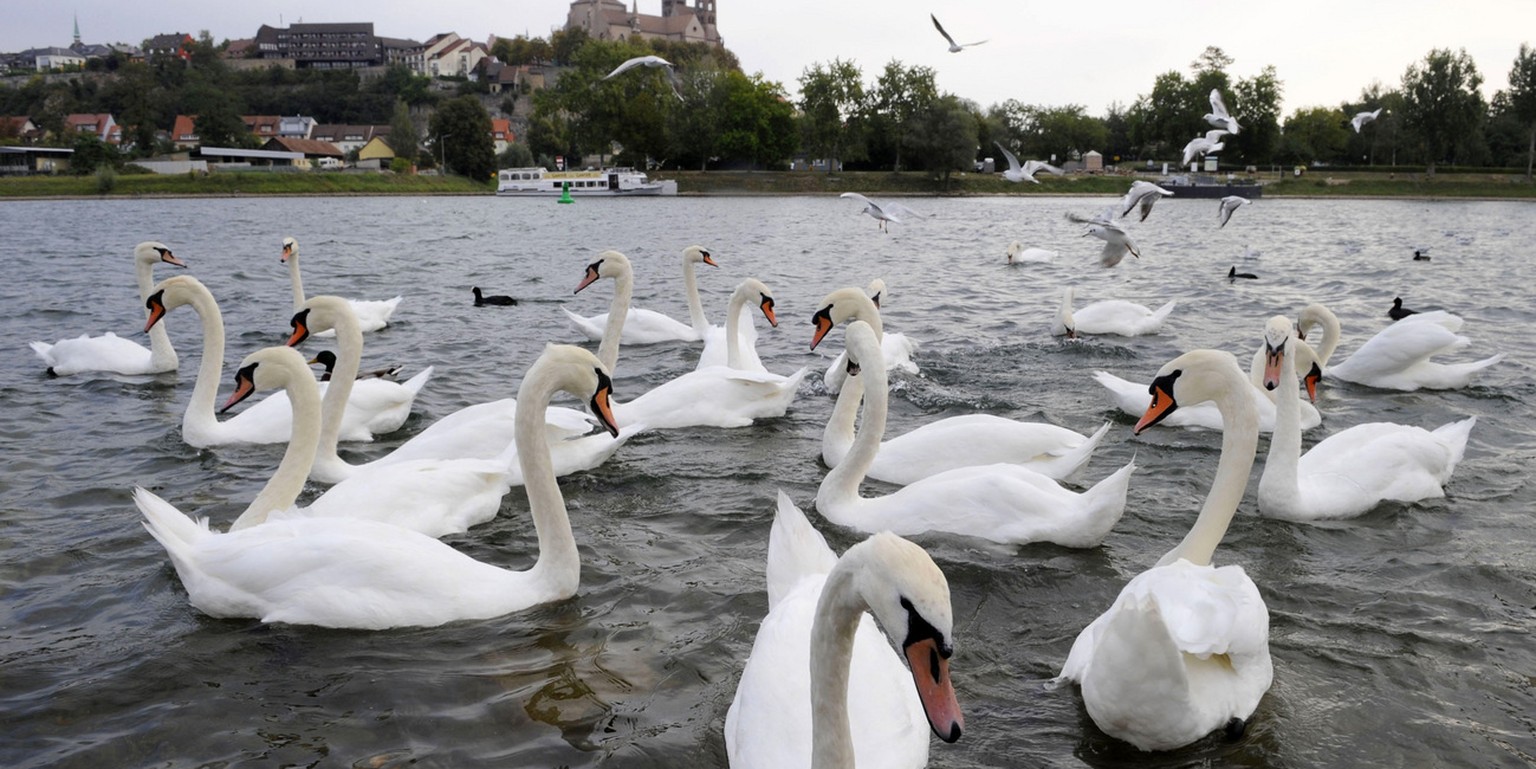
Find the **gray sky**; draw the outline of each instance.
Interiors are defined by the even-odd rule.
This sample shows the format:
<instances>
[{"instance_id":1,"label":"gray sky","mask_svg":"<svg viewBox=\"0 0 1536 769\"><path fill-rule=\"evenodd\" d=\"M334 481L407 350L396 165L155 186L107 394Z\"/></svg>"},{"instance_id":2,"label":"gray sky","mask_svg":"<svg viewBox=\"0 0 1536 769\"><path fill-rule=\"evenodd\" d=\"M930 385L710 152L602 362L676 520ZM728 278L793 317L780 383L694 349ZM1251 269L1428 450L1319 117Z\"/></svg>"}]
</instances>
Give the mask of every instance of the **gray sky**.
<instances>
[{"instance_id":1,"label":"gray sky","mask_svg":"<svg viewBox=\"0 0 1536 769\"><path fill-rule=\"evenodd\" d=\"M1227 71L1235 80L1255 75L1266 65L1274 65L1284 85L1285 115L1303 106L1332 106L1355 97L1374 80L1395 88L1406 68L1434 48L1467 49L1483 76L1486 96L1507 86L1507 75L1521 42L1536 43L1536 0L1399 0L1390 4L1350 0L1290 0L1286 2L1099 0L1089 3L989 0L933 1L717 0L720 32L747 72L760 72L795 93L799 76L810 64L839 57L857 62L870 83L889 60L934 67L940 88L987 106L1011 98L1042 105L1081 104L1097 116L1113 101L1127 105L1150 90L1156 75L1174 68L1183 72L1207 45L1217 45L1236 61ZM72 4L40 4L9 15L0 30L0 51L69 43L76 13L85 42L138 42L157 33L208 30L216 41L252 36L261 23L374 21L376 34L421 40L447 30L482 41L492 34L544 36L564 23L570 0L460 0L451 3L367 4L337 0L277 0L233 6L201 0L157 0L151 3L126 3L121 0L77 0ZM959 42L988 39L986 44L951 55L927 18L931 10ZM660 13L660 0L637 0L641 13Z\"/></svg>"}]
</instances>

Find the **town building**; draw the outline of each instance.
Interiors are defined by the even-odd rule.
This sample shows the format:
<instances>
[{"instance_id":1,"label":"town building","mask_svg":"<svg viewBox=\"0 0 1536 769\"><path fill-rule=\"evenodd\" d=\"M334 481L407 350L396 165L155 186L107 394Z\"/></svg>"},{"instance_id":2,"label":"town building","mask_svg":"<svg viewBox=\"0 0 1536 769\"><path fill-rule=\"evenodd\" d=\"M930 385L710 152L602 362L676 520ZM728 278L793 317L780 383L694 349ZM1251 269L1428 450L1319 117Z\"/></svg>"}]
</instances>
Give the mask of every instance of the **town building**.
<instances>
[{"instance_id":1,"label":"town building","mask_svg":"<svg viewBox=\"0 0 1536 769\"><path fill-rule=\"evenodd\" d=\"M573 0L569 8L566 29L583 28L592 39L615 40L632 38L665 40L677 42L701 42L716 45L723 44L716 25L715 0L696 0L697 5L689 6L685 0L662 0L660 16L638 13L638 4L627 9L622 0Z\"/></svg>"},{"instance_id":2,"label":"town building","mask_svg":"<svg viewBox=\"0 0 1536 769\"><path fill-rule=\"evenodd\" d=\"M257 56L263 59L291 59L297 68L332 69L347 69L377 66L384 64L384 54L380 39L374 34L372 22L353 23L298 23L281 29L262 24L255 37Z\"/></svg>"},{"instance_id":3,"label":"town building","mask_svg":"<svg viewBox=\"0 0 1536 769\"><path fill-rule=\"evenodd\" d=\"M115 145L121 144L122 132L121 126L117 124L113 115L105 113L98 114L70 114L65 117L64 121L66 129L74 132L91 134L103 142Z\"/></svg>"},{"instance_id":4,"label":"town building","mask_svg":"<svg viewBox=\"0 0 1536 769\"><path fill-rule=\"evenodd\" d=\"M181 33L172 33L157 35L145 41L144 54L149 59L168 57L173 57L186 61L190 61L191 55L191 47L195 41L191 34Z\"/></svg>"}]
</instances>

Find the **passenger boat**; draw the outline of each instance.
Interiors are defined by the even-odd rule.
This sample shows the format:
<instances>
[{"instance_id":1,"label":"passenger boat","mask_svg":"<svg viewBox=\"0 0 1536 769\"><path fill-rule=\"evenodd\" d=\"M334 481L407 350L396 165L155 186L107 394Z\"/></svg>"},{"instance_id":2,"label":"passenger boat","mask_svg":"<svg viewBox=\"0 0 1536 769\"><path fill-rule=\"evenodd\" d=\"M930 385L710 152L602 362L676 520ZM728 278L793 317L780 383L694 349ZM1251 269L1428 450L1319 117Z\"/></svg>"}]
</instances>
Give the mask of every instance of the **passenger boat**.
<instances>
[{"instance_id":1,"label":"passenger boat","mask_svg":"<svg viewBox=\"0 0 1536 769\"><path fill-rule=\"evenodd\" d=\"M1185 174L1166 177L1158 182L1159 186L1173 193L1175 197L1190 198L1220 198L1235 195L1253 200L1262 196L1262 186L1254 181L1229 177L1224 179L1202 174Z\"/></svg>"},{"instance_id":2,"label":"passenger boat","mask_svg":"<svg viewBox=\"0 0 1536 769\"><path fill-rule=\"evenodd\" d=\"M649 180L645 173L629 168L616 168L580 171L550 171L540 167L506 169L499 171L497 194L503 196L560 196L568 189L571 197L596 196L648 196L677 194L677 182L670 180Z\"/></svg>"}]
</instances>

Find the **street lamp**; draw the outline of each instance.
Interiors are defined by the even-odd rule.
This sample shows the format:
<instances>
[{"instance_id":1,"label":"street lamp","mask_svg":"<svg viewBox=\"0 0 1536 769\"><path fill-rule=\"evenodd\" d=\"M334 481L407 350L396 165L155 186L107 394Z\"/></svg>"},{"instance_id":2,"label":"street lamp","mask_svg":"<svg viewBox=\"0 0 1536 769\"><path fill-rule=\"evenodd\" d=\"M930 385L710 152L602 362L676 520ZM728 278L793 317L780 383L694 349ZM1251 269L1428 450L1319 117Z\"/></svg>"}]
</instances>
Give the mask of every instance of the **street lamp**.
<instances>
[{"instance_id":1,"label":"street lamp","mask_svg":"<svg viewBox=\"0 0 1536 769\"><path fill-rule=\"evenodd\" d=\"M438 138L438 143L440 158L439 173L447 173L446 163L445 140L453 135L450 134L440 134Z\"/></svg>"}]
</instances>

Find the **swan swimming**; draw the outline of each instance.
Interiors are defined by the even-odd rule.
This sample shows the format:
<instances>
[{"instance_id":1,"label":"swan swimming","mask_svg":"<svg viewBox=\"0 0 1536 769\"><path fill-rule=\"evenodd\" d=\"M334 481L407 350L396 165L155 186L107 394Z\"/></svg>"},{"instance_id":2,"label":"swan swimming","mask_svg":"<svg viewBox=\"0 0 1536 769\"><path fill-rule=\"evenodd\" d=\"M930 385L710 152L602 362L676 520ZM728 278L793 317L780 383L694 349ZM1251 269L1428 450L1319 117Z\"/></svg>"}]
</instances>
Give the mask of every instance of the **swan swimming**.
<instances>
[{"instance_id":1,"label":"swan swimming","mask_svg":"<svg viewBox=\"0 0 1536 769\"><path fill-rule=\"evenodd\" d=\"M49 376L64 376L88 372L100 372L130 375L159 373L177 370L178 358L164 326L155 326L150 332L150 347L146 348L134 341L120 337L111 332L96 337L84 336L60 340L52 344L34 340L28 345L46 365ZM145 240L134 248L135 278L141 303L147 300L154 284L153 271L156 264L164 263L185 268L186 264L161 242Z\"/></svg>"},{"instance_id":2,"label":"swan swimming","mask_svg":"<svg viewBox=\"0 0 1536 769\"><path fill-rule=\"evenodd\" d=\"M1173 750L1188 745L1219 729L1240 730L1272 683L1273 667L1268 645L1269 617L1262 595L1240 565L1215 567L1211 561L1241 501L1255 457L1258 440L1257 416L1245 377L1230 353L1195 349L1162 366L1151 386L1151 404L1133 429L1138 434L1190 403L1214 400L1226 424L1214 481L1196 520L1184 540L1150 568L1130 580L1109 608L1078 635L1057 679L1077 682L1089 716L1103 732L1145 751Z\"/></svg>"},{"instance_id":3,"label":"swan swimming","mask_svg":"<svg viewBox=\"0 0 1536 769\"><path fill-rule=\"evenodd\" d=\"M396 296L387 300L347 300L351 305L363 332L377 331L387 326L390 318L402 300L403 296ZM298 312L306 300L299 264L299 245L294 237L284 237L280 261L288 265L293 295L293 311Z\"/></svg>"}]
</instances>

